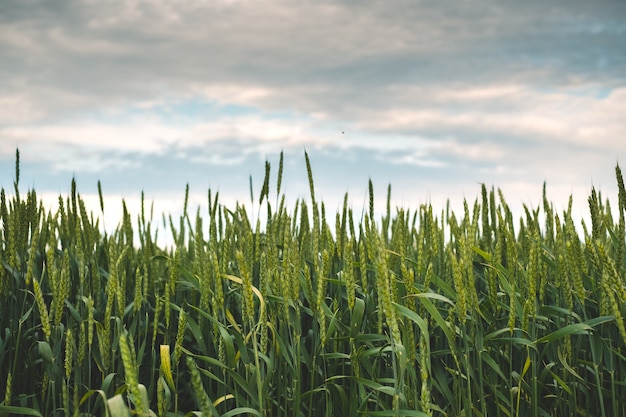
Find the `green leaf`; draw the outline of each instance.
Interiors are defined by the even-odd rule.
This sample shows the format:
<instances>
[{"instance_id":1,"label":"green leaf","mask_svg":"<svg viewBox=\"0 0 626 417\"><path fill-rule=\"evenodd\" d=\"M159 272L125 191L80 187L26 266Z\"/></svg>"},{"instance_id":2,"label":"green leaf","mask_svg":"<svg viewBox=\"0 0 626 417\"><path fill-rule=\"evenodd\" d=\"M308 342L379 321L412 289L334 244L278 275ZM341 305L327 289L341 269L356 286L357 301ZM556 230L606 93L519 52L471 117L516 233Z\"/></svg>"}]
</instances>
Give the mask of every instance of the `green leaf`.
<instances>
[{"instance_id":1,"label":"green leaf","mask_svg":"<svg viewBox=\"0 0 626 417\"><path fill-rule=\"evenodd\" d=\"M360 298L356 298L355 301L351 316L351 320L350 337L354 339L357 336L362 324L363 316L365 308L365 304L364 300Z\"/></svg>"},{"instance_id":2,"label":"green leaf","mask_svg":"<svg viewBox=\"0 0 626 417\"><path fill-rule=\"evenodd\" d=\"M16 415L25 415L32 416L43 417L41 413L38 410L30 408L22 407L10 406L0 405L0 413L6 413Z\"/></svg>"},{"instance_id":3,"label":"green leaf","mask_svg":"<svg viewBox=\"0 0 626 417\"><path fill-rule=\"evenodd\" d=\"M257 394L256 390L237 372L215 358L207 356L193 354L193 353L183 348L183 352L192 357L197 358L197 360L202 361L210 365L215 366L223 370L232 378L232 382L234 382L246 392L251 398L255 398ZM200 367L199 370L201 372L204 370Z\"/></svg>"},{"instance_id":4,"label":"green leaf","mask_svg":"<svg viewBox=\"0 0 626 417\"><path fill-rule=\"evenodd\" d=\"M109 413L110 417L131 417L130 411L126 405L124 400L121 394L119 394L107 400L107 406Z\"/></svg>"},{"instance_id":5,"label":"green leaf","mask_svg":"<svg viewBox=\"0 0 626 417\"><path fill-rule=\"evenodd\" d=\"M54 358L51 349L50 345L46 342L42 341L40 341L36 344L38 344L39 352L46 365L52 365L54 362Z\"/></svg>"},{"instance_id":6,"label":"green leaf","mask_svg":"<svg viewBox=\"0 0 626 417\"><path fill-rule=\"evenodd\" d=\"M500 368L500 367L492 357L488 354L483 354L482 356L481 354L481 359L492 369L496 372L496 373L503 381L507 381L508 379L504 374Z\"/></svg>"},{"instance_id":7,"label":"green leaf","mask_svg":"<svg viewBox=\"0 0 626 417\"><path fill-rule=\"evenodd\" d=\"M396 391L394 387L380 384L374 381L369 380L364 378L351 376L346 376L340 375L342 376L335 376L328 379L329 381L342 378L346 378L354 381L362 385L373 389L391 396L395 395Z\"/></svg>"},{"instance_id":8,"label":"green leaf","mask_svg":"<svg viewBox=\"0 0 626 417\"><path fill-rule=\"evenodd\" d=\"M450 300L445 297L432 293L423 293L417 295L421 302L428 311L432 317L442 330L446 336L450 345L450 348L453 349L455 345L455 339L449 324L446 320L444 320L439 311L435 306L430 300L430 298L442 300L454 305Z\"/></svg>"},{"instance_id":9,"label":"green leaf","mask_svg":"<svg viewBox=\"0 0 626 417\"><path fill-rule=\"evenodd\" d=\"M222 415L222 417L230 417L243 414L252 414L257 416L262 417L262 415L259 411L252 408L246 407L240 407L235 409L234 409Z\"/></svg>"},{"instance_id":10,"label":"green leaf","mask_svg":"<svg viewBox=\"0 0 626 417\"><path fill-rule=\"evenodd\" d=\"M492 261L492 257L490 254L476 246L472 246L472 250L482 257L485 261L490 262Z\"/></svg>"},{"instance_id":11,"label":"green leaf","mask_svg":"<svg viewBox=\"0 0 626 417\"><path fill-rule=\"evenodd\" d=\"M428 325L426 321L415 312L406 307L396 303L393 303L397 311L405 317L411 320L416 323L419 327L422 333L428 337Z\"/></svg>"},{"instance_id":12,"label":"green leaf","mask_svg":"<svg viewBox=\"0 0 626 417\"><path fill-rule=\"evenodd\" d=\"M533 342L536 344L551 342L573 334L586 334L596 326L600 324L615 320L615 316L601 316L582 323L576 323L568 325L553 332Z\"/></svg>"},{"instance_id":13,"label":"green leaf","mask_svg":"<svg viewBox=\"0 0 626 417\"><path fill-rule=\"evenodd\" d=\"M547 370L555 380L559 386L561 388L566 391L569 395L573 395L573 391L572 390L567 384L567 383L551 370Z\"/></svg>"}]
</instances>

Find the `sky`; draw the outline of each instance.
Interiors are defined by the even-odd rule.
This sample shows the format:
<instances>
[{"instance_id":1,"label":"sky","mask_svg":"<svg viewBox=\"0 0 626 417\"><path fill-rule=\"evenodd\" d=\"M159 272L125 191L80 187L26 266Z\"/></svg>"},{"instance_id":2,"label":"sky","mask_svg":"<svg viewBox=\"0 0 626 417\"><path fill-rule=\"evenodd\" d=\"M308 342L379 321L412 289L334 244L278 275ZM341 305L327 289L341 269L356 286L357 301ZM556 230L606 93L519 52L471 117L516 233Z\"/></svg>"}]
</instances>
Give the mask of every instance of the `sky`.
<instances>
[{"instance_id":1,"label":"sky","mask_svg":"<svg viewBox=\"0 0 626 417\"><path fill-rule=\"evenodd\" d=\"M615 165L626 159L626 2L621 0L556 0L552 1L286 0L0 0L0 186L11 192L15 175L15 150L20 148L20 189L34 188L49 207L69 191L72 178L77 180L79 193L98 215L97 181L101 181L105 199L105 226L113 229L121 213L121 198L136 215L142 190L157 213L181 213L186 183L190 188L190 207L206 207L208 189L220 193L220 201L230 208L238 201L250 207L249 177L257 198L263 181L265 159L272 167L271 197L275 198L275 179L281 150L285 159L283 189L289 206L309 195L304 152L311 158L317 197L331 214L339 208L347 191L352 209L359 214L366 204L368 178L373 180L377 210L384 207L387 185L392 185L392 205L415 210L428 202L441 211L449 199L453 208L480 195L480 184L501 189L513 209L540 204L543 182L557 211L565 209L570 195L574 197L574 217L584 218L591 187L601 190L604 196L616 200Z\"/></svg>"}]
</instances>

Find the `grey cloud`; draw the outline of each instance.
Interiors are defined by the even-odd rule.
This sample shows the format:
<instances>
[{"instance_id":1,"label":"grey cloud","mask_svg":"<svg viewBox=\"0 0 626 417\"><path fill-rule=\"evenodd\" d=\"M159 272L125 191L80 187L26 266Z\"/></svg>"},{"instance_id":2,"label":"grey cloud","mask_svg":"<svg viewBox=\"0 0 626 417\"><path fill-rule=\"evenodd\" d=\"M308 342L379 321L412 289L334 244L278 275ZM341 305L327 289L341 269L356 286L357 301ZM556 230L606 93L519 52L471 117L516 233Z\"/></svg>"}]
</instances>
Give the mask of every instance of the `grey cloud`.
<instances>
[{"instance_id":1,"label":"grey cloud","mask_svg":"<svg viewBox=\"0 0 626 417\"><path fill-rule=\"evenodd\" d=\"M226 6L216 2L179 2L172 7L153 2L95 2L59 1L55 3L4 1L5 17L0 29L11 36L0 42L3 55L12 57L0 66L6 87L33 89L33 99L48 85L57 86L43 99L49 113L70 107L113 105L127 99L139 100L161 95L193 92L195 86L228 83L271 88L273 94L256 104L280 109L299 105L302 112L333 110L336 115L358 117L342 105L342 98L357 109L383 107L389 99L375 100L386 95L392 86L457 84L468 85L509 79L554 86L593 80L615 85L622 83L626 60L624 34L626 7L620 2L567 2L547 4L538 2L502 3L475 1L455 5L412 1L352 3L264 2L255 7L243 2ZM55 106L55 94L62 96Z\"/></svg>"}]
</instances>

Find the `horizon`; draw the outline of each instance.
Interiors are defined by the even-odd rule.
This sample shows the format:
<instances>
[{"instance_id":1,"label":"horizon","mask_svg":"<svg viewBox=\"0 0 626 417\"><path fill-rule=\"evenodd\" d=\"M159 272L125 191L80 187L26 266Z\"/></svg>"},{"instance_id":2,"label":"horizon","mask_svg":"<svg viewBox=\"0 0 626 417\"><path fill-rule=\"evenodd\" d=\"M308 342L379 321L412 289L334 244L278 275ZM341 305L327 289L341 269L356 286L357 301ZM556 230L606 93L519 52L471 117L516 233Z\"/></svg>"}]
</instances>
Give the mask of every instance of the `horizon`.
<instances>
[{"instance_id":1,"label":"horizon","mask_svg":"<svg viewBox=\"0 0 626 417\"><path fill-rule=\"evenodd\" d=\"M20 151L19 164L19 193L34 190L46 213L58 211L58 200L60 196L66 202L71 196L71 183L76 180L76 194L84 201L88 216L99 223L101 233L112 234L121 224L124 203L135 226L142 213L142 197L144 214L152 226L153 238L157 232L156 243L163 248L172 248L175 244L169 222L171 218L175 225L183 214L183 204L188 183L181 189L180 198L174 199L181 205L167 206L173 199L150 199L142 189L135 195L129 197L107 194L104 184L97 182L93 187L102 189L104 212L100 209L100 193L82 193L80 183L74 174L68 181L67 191L56 193L44 192L43 197L34 186L25 185L23 181ZM270 163L269 194L260 206L259 199L265 173L255 179L251 174L246 184L247 194L242 198L223 201L220 191L209 187L205 190L203 202L198 199L199 193L189 190L187 213L191 221L195 212L202 217L208 216L208 196L213 202L218 192L218 205L233 211L238 204L245 207L253 228L257 220L265 231L268 200L273 213L284 195L286 212L291 215L296 205L304 201L310 213L311 199L307 173L303 155L302 173L306 183L305 189L292 200L285 189L286 179L283 172L280 195L276 194L276 186L278 166ZM458 215L462 213L465 201L471 212L475 204L481 204L481 183L476 184L475 196L455 196L433 203L430 198L416 206L394 203L392 182L383 187L374 189L375 222L380 229L382 216L387 212L388 191L391 191L390 212L392 220L401 208L405 215L415 216L424 207L431 207L439 222L445 221L443 230L448 230L447 213ZM506 203L513 215L513 226L517 230L519 226L518 221L525 219L525 207L532 211L539 209L540 227L544 229L545 212L542 199L544 185L546 189L546 196L556 215L565 215L571 195L563 202L554 201L550 196L548 183L543 183L540 188L537 202L511 202L505 190L493 184L484 184L488 193L496 192L496 206L502 204L499 194L501 190ZM339 201L332 200L336 207L332 207L320 195L318 186L314 183L316 199L319 209L324 205L326 212L326 220L331 232L335 233L335 215L342 212L343 200L347 195L347 208L353 211L355 225L361 224L365 213L369 211L369 179L363 183L362 199L356 199L347 190ZM592 185L584 201L587 211L577 214L573 204L572 217L577 231L583 239L583 222L590 231L592 218L588 210L588 199L594 189L603 205L609 202L612 215L616 215L615 209L618 205L617 182L614 171L618 164L613 168L615 193L607 195L606 191ZM8 188L1 186L8 200L15 196L14 187ZM139 236L135 232L135 244L139 244ZM312 173L315 182L316 173L313 166ZM15 164L13 179L15 184Z\"/></svg>"}]
</instances>

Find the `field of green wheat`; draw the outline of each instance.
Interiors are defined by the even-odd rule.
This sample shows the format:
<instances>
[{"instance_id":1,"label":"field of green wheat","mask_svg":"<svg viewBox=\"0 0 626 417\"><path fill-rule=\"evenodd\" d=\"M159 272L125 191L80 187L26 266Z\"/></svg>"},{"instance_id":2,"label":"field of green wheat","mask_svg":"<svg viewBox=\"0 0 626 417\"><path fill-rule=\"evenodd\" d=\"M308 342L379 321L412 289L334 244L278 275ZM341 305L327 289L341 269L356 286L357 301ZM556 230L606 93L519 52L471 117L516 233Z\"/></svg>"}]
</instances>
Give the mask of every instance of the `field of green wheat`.
<instances>
[{"instance_id":1,"label":"field of green wheat","mask_svg":"<svg viewBox=\"0 0 626 417\"><path fill-rule=\"evenodd\" d=\"M525 216L515 219L501 191L482 186L475 201L466 202L462 213L436 212L429 204L411 210L390 208L391 185L387 191L387 212L374 213L374 189L369 182L369 206L356 219L345 196L343 210L330 214L315 196L314 173L305 153L311 195L287 208L281 191L283 154L275 174L267 162L262 190L251 198L267 212L267 219L253 221L245 206L225 207L217 194L207 191L208 211L189 213L186 200L183 216L167 224L176 244L165 248L156 246L157 227L145 208L133 219L122 200L125 215L114 232L105 233L94 213L89 214L73 180L69 196L60 196L57 212L45 211L34 190L20 191L18 151L13 189L0 192L0 416L297 416L477 416L626 416L626 253L626 194L620 169L616 167L618 194L611 203L593 189L589 197L590 225L572 218L570 209L558 214L545 194L540 207L525 207ZM100 210L105 211L100 184Z\"/></svg>"}]
</instances>

